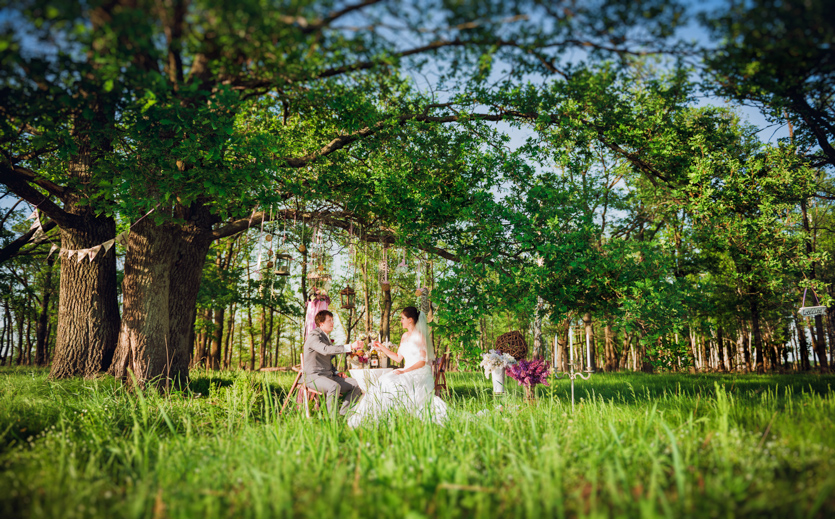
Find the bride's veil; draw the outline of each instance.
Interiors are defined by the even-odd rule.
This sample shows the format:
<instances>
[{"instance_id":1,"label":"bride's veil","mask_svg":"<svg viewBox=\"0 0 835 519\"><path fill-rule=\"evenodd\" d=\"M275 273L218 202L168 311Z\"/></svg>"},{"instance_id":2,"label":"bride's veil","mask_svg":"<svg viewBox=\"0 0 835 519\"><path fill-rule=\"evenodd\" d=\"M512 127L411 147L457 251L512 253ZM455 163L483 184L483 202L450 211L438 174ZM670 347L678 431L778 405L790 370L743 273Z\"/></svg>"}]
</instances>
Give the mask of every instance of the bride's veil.
<instances>
[{"instance_id":1,"label":"bride's veil","mask_svg":"<svg viewBox=\"0 0 835 519\"><path fill-rule=\"evenodd\" d=\"M422 288L421 290L419 314L418 321L416 324L416 330L418 330L424 339L426 351L426 363L430 365L435 358L431 336L431 331L428 325L427 316L430 309L430 304L428 300L428 288Z\"/></svg>"}]
</instances>

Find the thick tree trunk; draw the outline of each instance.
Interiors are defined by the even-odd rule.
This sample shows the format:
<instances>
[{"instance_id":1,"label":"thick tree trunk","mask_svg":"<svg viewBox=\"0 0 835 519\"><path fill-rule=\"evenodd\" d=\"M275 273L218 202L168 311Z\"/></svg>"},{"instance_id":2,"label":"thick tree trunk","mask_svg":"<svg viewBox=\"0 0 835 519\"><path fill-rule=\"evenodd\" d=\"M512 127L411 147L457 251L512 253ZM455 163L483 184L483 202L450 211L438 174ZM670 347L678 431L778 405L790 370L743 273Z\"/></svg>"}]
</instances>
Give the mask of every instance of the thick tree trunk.
<instances>
[{"instance_id":1,"label":"thick tree trunk","mask_svg":"<svg viewBox=\"0 0 835 519\"><path fill-rule=\"evenodd\" d=\"M169 387L174 349L169 337L171 318L169 307L171 295L171 274L177 254L177 233L173 225L169 224L156 226L150 217L135 224L128 238L129 247L126 259L123 285L124 311L113 375L132 384L132 376L140 386L151 381Z\"/></svg>"},{"instance_id":2,"label":"thick tree trunk","mask_svg":"<svg viewBox=\"0 0 835 519\"><path fill-rule=\"evenodd\" d=\"M52 273L54 261L53 256L50 256L47 261L45 278L44 279L44 286L41 297L41 306L38 321L36 336L36 356L35 361L38 366L46 366L48 357L47 353L48 321L49 307L52 289L51 287L52 281Z\"/></svg>"},{"instance_id":3,"label":"thick tree trunk","mask_svg":"<svg viewBox=\"0 0 835 519\"><path fill-rule=\"evenodd\" d=\"M170 278L169 289L170 295L168 303L169 317L169 342L172 348L172 357L170 361L171 376L183 383L187 381L192 360L191 355L195 327L197 298L202 279L203 269L212 240L210 232L214 217L202 205L196 204L188 209L178 207L178 216L189 223L179 228L176 236L178 240L173 266L169 274Z\"/></svg>"},{"instance_id":4,"label":"thick tree trunk","mask_svg":"<svg viewBox=\"0 0 835 519\"><path fill-rule=\"evenodd\" d=\"M171 381L182 385L187 382L193 344L196 304L204 263L212 240L211 233L213 218L207 209L198 203L189 208L176 207L174 215L188 223L184 225L167 224L155 225L149 217L135 224L129 237L129 248L125 263L125 273L123 285L124 317L119 337L119 345L111 372L116 377L130 383L133 376L141 386L152 381L160 381L163 387L169 387Z\"/></svg>"},{"instance_id":5,"label":"thick tree trunk","mask_svg":"<svg viewBox=\"0 0 835 519\"><path fill-rule=\"evenodd\" d=\"M120 321L117 297L116 258L115 248L106 252L102 249L91 263L88 258L78 261L76 256L69 258L65 253L61 254L57 336L50 378L64 378L79 375L91 377L110 368L118 338ZM103 243L115 237L115 223L111 217L88 217L83 229L61 229L61 247L65 250L86 249Z\"/></svg>"}]
</instances>

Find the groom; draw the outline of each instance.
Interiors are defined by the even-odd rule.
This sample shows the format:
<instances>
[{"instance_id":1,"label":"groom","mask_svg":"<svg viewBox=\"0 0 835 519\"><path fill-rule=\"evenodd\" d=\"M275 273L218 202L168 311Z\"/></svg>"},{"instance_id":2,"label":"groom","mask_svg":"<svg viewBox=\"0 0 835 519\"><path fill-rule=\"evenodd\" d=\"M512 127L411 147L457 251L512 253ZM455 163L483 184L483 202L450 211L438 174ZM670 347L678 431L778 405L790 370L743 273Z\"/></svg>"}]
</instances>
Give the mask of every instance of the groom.
<instances>
[{"instance_id":1,"label":"groom","mask_svg":"<svg viewBox=\"0 0 835 519\"><path fill-rule=\"evenodd\" d=\"M316 327L308 335L304 345L304 364L302 368L304 372L305 384L308 388L325 393L329 414L333 415L336 399L341 394L346 394L344 401L339 411L340 415L345 415L353 402L363 396L357 382L343 373L338 373L332 363L332 358L336 355L351 351L350 345L334 345L327 335L334 329L333 314L327 310L322 310L316 314L314 320Z\"/></svg>"}]
</instances>

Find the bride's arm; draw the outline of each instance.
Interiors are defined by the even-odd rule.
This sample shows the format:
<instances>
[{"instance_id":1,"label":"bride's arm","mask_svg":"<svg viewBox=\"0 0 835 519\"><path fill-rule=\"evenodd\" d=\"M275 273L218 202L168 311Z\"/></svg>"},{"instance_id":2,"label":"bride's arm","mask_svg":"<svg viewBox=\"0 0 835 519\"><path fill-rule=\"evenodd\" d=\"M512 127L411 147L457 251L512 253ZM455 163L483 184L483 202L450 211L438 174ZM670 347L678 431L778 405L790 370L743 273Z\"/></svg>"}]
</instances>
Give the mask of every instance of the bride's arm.
<instances>
[{"instance_id":1,"label":"bride's arm","mask_svg":"<svg viewBox=\"0 0 835 519\"><path fill-rule=\"evenodd\" d=\"M426 365L426 349L423 343L422 337L416 332L412 332L410 335L409 340L413 342L418 348L420 360L405 368L396 370L395 372L404 373L422 368Z\"/></svg>"},{"instance_id":2,"label":"bride's arm","mask_svg":"<svg viewBox=\"0 0 835 519\"><path fill-rule=\"evenodd\" d=\"M391 359L394 361L399 363L403 360L403 356L400 354L398 349L398 353L393 352L384 346L379 342L376 347ZM402 345L402 340L401 343Z\"/></svg>"}]
</instances>

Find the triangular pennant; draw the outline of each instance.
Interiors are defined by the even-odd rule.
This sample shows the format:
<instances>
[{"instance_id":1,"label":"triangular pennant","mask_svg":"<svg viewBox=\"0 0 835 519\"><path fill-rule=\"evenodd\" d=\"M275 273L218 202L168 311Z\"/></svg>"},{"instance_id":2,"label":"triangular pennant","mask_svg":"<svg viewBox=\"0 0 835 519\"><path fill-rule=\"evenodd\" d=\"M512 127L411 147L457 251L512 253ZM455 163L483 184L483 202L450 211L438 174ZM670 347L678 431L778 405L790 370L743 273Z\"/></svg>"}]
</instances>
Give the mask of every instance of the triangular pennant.
<instances>
[{"instance_id":1,"label":"triangular pennant","mask_svg":"<svg viewBox=\"0 0 835 519\"><path fill-rule=\"evenodd\" d=\"M47 259L53 254L55 250L60 250L60 249L57 245L53 244L52 245L48 254ZM60 252L59 255L60 257Z\"/></svg>"},{"instance_id":2,"label":"triangular pennant","mask_svg":"<svg viewBox=\"0 0 835 519\"><path fill-rule=\"evenodd\" d=\"M30 240L31 241L36 241L40 239L44 236L45 236L44 232L39 228L38 227Z\"/></svg>"},{"instance_id":3,"label":"triangular pennant","mask_svg":"<svg viewBox=\"0 0 835 519\"><path fill-rule=\"evenodd\" d=\"M89 249L89 254L88 254L90 262L92 262L96 256L101 250L103 247L102 245L98 245Z\"/></svg>"},{"instance_id":4,"label":"triangular pennant","mask_svg":"<svg viewBox=\"0 0 835 519\"><path fill-rule=\"evenodd\" d=\"M36 218L38 213L38 209L36 207L33 212L27 217L27 219L31 219Z\"/></svg>"},{"instance_id":5,"label":"triangular pennant","mask_svg":"<svg viewBox=\"0 0 835 519\"><path fill-rule=\"evenodd\" d=\"M66 250L66 255L67 259L71 259L76 253L78 251L74 250ZM64 252L63 249L62 252Z\"/></svg>"},{"instance_id":6,"label":"triangular pennant","mask_svg":"<svg viewBox=\"0 0 835 519\"><path fill-rule=\"evenodd\" d=\"M107 241L102 244L105 253L109 251L113 246L115 242L115 238Z\"/></svg>"},{"instance_id":7,"label":"triangular pennant","mask_svg":"<svg viewBox=\"0 0 835 519\"><path fill-rule=\"evenodd\" d=\"M120 245L127 246L127 240L129 232L130 231L125 231L117 235L114 242Z\"/></svg>"},{"instance_id":8,"label":"triangular pennant","mask_svg":"<svg viewBox=\"0 0 835 519\"><path fill-rule=\"evenodd\" d=\"M84 249L77 251L78 253L77 262L80 263L87 255L89 253L90 249Z\"/></svg>"}]
</instances>

